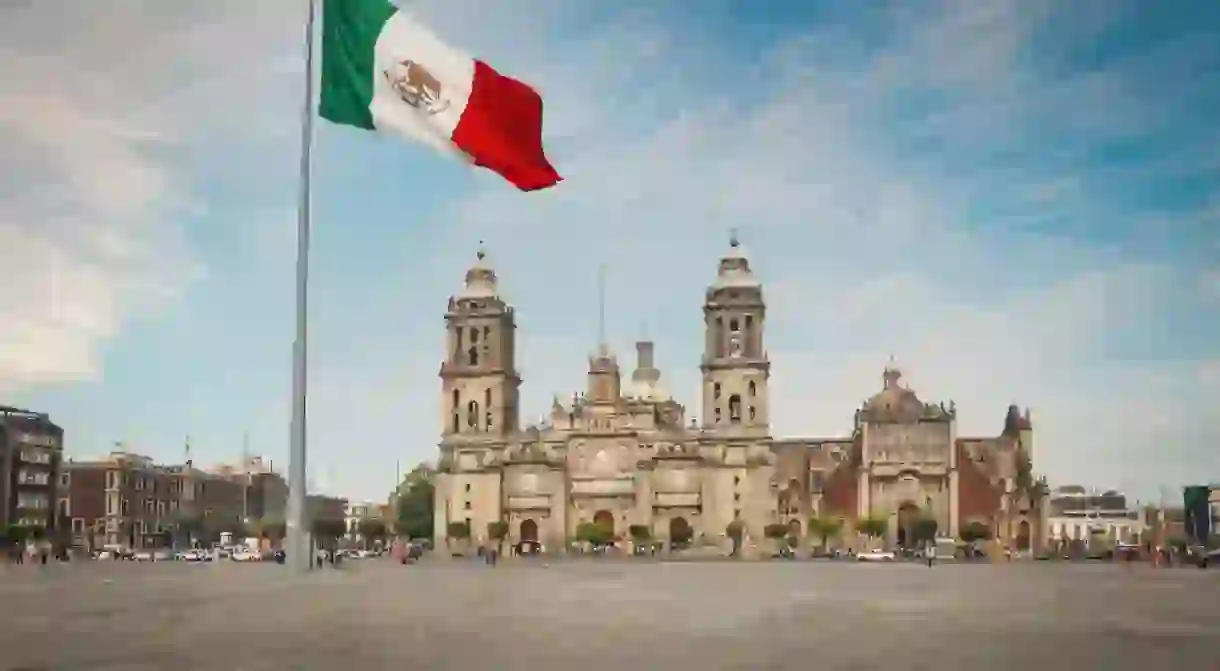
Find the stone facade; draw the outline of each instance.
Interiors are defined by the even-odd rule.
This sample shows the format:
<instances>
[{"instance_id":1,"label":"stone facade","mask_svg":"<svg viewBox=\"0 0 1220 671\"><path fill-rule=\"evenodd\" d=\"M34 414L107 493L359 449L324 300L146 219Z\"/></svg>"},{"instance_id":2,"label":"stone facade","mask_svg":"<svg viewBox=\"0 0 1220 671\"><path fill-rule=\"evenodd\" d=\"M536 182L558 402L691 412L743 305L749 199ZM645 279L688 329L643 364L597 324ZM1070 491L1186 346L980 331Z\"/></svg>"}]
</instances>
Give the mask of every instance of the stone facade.
<instances>
[{"instance_id":1,"label":"stone facade","mask_svg":"<svg viewBox=\"0 0 1220 671\"><path fill-rule=\"evenodd\" d=\"M770 433L769 388L770 365L764 345L766 310L762 287L734 239L705 295L701 423L662 390L651 341L636 343L636 365L625 388L618 360L603 344L588 361L586 389L566 403L555 397L549 419L540 426L518 427L520 378L515 369L515 313L499 294L496 275L482 252L467 274L464 292L450 298L447 312L448 354L441 367L443 427L436 490L435 527L440 544L451 522L467 522L476 542L486 538L489 523L507 521L510 541L537 540L552 548L564 547L582 521L606 524L625 537L631 525L647 525L655 538L666 539L677 526L689 525L701 541L718 541L734 519L743 522L748 537L760 538L768 523L805 527L810 516L843 518L849 536L857 521L866 517L886 519L888 543L903 543L911 529L912 512L934 517L942 534L957 535L964 523L978 522L1019 546L1041 537L1038 507L1040 486L1029 478L1033 434L1029 414L1011 406L1002 433L994 439L959 438L954 405L924 403L901 382L901 372L887 366L881 390L857 411L851 433L845 438L773 438Z\"/></svg>"}]
</instances>

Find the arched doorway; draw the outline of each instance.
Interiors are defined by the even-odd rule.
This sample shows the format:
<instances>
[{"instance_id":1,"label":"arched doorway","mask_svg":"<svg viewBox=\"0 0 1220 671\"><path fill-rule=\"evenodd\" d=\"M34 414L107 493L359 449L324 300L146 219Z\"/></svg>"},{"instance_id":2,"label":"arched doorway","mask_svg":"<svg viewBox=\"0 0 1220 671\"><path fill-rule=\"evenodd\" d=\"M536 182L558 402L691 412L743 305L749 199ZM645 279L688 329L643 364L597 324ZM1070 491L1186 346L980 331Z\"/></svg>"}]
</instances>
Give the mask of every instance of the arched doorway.
<instances>
[{"instance_id":1,"label":"arched doorway","mask_svg":"<svg viewBox=\"0 0 1220 671\"><path fill-rule=\"evenodd\" d=\"M691 541L693 537L693 530L685 519L679 516L671 519L669 523L669 534L670 542L674 545L680 547L685 545Z\"/></svg>"},{"instance_id":2,"label":"arched doorway","mask_svg":"<svg viewBox=\"0 0 1220 671\"><path fill-rule=\"evenodd\" d=\"M1022 520L1018 526L1016 541L1016 546L1019 551L1028 551L1030 548L1031 534L1031 526L1028 520Z\"/></svg>"},{"instance_id":3,"label":"arched doorway","mask_svg":"<svg viewBox=\"0 0 1220 671\"><path fill-rule=\"evenodd\" d=\"M520 540L524 542L538 542L538 525L536 521L531 518L526 518L520 524L519 532Z\"/></svg>"},{"instance_id":4,"label":"arched doorway","mask_svg":"<svg viewBox=\"0 0 1220 671\"><path fill-rule=\"evenodd\" d=\"M594 514L593 521L594 524L604 530L607 536L612 539L615 535L615 518L612 512L603 509L598 511Z\"/></svg>"},{"instance_id":5,"label":"arched doorway","mask_svg":"<svg viewBox=\"0 0 1220 671\"><path fill-rule=\"evenodd\" d=\"M897 529L897 543L900 548L908 549L916 546L918 542L917 533L917 524L919 517L919 510L917 506L909 502L902 505L898 510Z\"/></svg>"}]
</instances>

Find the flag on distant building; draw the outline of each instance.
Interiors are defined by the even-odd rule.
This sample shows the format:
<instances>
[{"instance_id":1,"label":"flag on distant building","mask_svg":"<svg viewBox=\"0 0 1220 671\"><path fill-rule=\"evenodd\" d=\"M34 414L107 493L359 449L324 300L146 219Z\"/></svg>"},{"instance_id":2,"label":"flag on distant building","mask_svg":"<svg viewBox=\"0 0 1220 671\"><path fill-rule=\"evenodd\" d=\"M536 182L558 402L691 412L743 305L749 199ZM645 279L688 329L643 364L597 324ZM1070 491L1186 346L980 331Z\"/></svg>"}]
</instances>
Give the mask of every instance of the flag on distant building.
<instances>
[{"instance_id":1,"label":"flag on distant building","mask_svg":"<svg viewBox=\"0 0 1220 671\"><path fill-rule=\"evenodd\" d=\"M562 179L545 158L542 142L543 100L534 89L453 48L385 0L324 0L323 11L320 115L331 122L400 135L451 153L455 151L477 165L492 170L527 192L553 186Z\"/></svg>"}]
</instances>

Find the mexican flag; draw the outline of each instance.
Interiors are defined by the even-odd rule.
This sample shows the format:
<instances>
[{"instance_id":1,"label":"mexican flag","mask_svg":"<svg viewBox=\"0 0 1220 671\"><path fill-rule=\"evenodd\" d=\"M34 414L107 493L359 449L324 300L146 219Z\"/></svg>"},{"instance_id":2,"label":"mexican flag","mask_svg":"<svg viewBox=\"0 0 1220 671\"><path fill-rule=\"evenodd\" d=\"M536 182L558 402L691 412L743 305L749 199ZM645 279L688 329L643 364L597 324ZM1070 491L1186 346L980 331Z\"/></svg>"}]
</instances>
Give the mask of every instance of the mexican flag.
<instances>
[{"instance_id":1,"label":"mexican flag","mask_svg":"<svg viewBox=\"0 0 1220 671\"><path fill-rule=\"evenodd\" d=\"M498 173L520 189L530 191L551 187L562 180L545 157L542 145L542 99L535 90L448 45L386 0L324 0L323 9L320 116L333 122L419 141Z\"/></svg>"}]
</instances>

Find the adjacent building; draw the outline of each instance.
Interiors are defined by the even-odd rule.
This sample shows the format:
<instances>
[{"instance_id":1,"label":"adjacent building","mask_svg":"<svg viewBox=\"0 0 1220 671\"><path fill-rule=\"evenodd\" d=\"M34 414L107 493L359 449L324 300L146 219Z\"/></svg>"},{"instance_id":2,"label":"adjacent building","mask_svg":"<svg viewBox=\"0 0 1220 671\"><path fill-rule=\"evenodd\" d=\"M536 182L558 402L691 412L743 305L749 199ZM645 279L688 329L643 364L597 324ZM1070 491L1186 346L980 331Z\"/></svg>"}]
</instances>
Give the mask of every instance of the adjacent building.
<instances>
[{"instance_id":1,"label":"adjacent building","mask_svg":"<svg viewBox=\"0 0 1220 671\"><path fill-rule=\"evenodd\" d=\"M1051 491L1046 501L1048 541L1058 547L1066 547L1074 543L1088 547L1101 543L1112 545L1117 543L1128 544L1138 544L1144 541L1149 527L1139 509L1129 505L1125 495L1115 490L1089 491L1079 485L1064 485Z\"/></svg>"},{"instance_id":2,"label":"adjacent building","mask_svg":"<svg viewBox=\"0 0 1220 671\"><path fill-rule=\"evenodd\" d=\"M190 460L178 465L157 464L149 457L119 450L97 459L68 461L66 465L67 508L75 542L92 546L119 545L134 548L164 547L196 541L211 542L223 532L239 532L246 524L277 513L282 517L287 488L281 477L267 469L256 473L247 468L222 467L212 470L198 469Z\"/></svg>"},{"instance_id":3,"label":"adjacent building","mask_svg":"<svg viewBox=\"0 0 1220 671\"><path fill-rule=\"evenodd\" d=\"M0 405L0 534L12 527L38 528L50 533L56 530L67 513L66 502L61 502L61 466L63 451L63 430L52 422L47 414Z\"/></svg>"},{"instance_id":4,"label":"adjacent building","mask_svg":"<svg viewBox=\"0 0 1220 671\"><path fill-rule=\"evenodd\" d=\"M318 494L308 494L306 508L309 520L343 521L347 518L348 506L348 501L344 498Z\"/></svg>"},{"instance_id":5,"label":"adjacent building","mask_svg":"<svg viewBox=\"0 0 1220 671\"><path fill-rule=\"evenodd\" d=\"M447 303L447 353L440 369L442 408L434 527L442 538L451 523L465 522L476 539L485 537L489 522L508 522L510 540L536 540L561 548L582 522L593 522L625 537L630 526L646 526L655 539L687 534L715 542L737 520L749 536L762 537L766 525L780 523L802 533L810 516L842 518L849 531L864 517L885 520L887 544L913 543L913 523L919 515L935 518L940 534L957 536L965 525L979 525L1016 547L1028 547L1041 539L1040 484L1032 478L1033 429L1029 411L1010 406L995 437L959 437L955 403L925 403L907 386L896 366L884 368L880 389L848 420L842 437L778 438L771 436L771 364L765 344L768 313L762 286L734 238L705 294L703 305L702 396L697 418L663 390L653 342L637 342L635 370L625 380L617 357L603 343L588 360L585 389L566 402L555 396L547 421L535 426L521 427L515 312L500 293L496 273L481 250L465 278L465 288Z\"/></svg>"}]
</instances>

